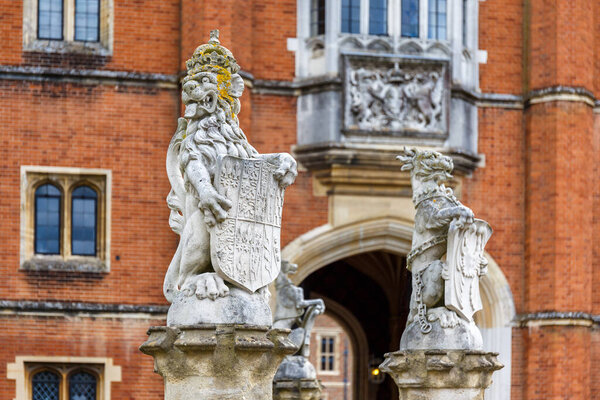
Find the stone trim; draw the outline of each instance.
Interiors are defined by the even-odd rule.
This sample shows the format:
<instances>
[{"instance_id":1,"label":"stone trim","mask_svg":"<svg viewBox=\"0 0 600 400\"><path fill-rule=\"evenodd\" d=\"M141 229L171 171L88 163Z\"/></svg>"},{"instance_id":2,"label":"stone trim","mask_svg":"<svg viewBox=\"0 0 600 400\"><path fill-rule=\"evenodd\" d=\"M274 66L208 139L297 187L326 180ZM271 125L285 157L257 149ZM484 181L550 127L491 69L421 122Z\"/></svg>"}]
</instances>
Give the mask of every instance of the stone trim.
<instances>
[{"instance_id":1,"label":"stone trim","mask_svg":"<svg viewBox=\"0 0 600 400\"><path fill-rule=\"evenodd\" d=\"M127 71L117 71L90 69L75 69L57 68L33 66L9 66L5 65L0 67L0 80L35 81L66 83L73 83L89 85L118 85L152 87L166 89L178 89L178 78L177 74L142 73Z\"/></svg>"},{"instance_id":2,"label":"stone trim","mask_svg":"<svg viewBox=\"0 0 600 400\"><path fill-rule=\"evenodd\" d=\"M582 102L592 107L596 107L596 98L592 92L582 87L577 87L561 86L559 85L530 91L526 97L525 104L526 107L536 104L561 101L576 102Z\"/></svg>"},{"instance_id":3,"label":"stone trim","mask_svg":"<svg viewBox=\"0 0 600 400\"><path fill-rule=\"evenodd\" d=\"M143 313L152 315L158 317L165 317L169 307L168 305L151 305L117 304L89 303L77 302L45 301L11 300L0 300L0 314L29 312L46 313L51 313L55 312L64 313L85 313L96 314L100 313L127 314L136 314Z\"/></svg>"},{"instance_id":4,"label":"stone trim","mask_svg":"<svg viewBox=\"0 0 600 400\"><path fill-rule=\"evenodd\" d=\"M45 364L56 364L99 365L102 370L98 384L100 388L98 400L111 400L111 382L121 382L121 366L113 365L113 358L97 357L45 356L17 356L14 363L7 363L7 379L16 381L16 396L13 400L26 400L30 398L29 387L29 372L26 363Z\"/></svg>"},{"instance_id":5,"label":"stone trim","mask_svg":"<svg viewBox=\"0 0 600 400\"><path fill-rule=\"evenodd\" d=\"M547 311L545 312L541 312L522 314L517 315L516 319L516 325L523 328L550 326L576 326L591 327L595 324L600 324L600 315L595 315L583 312L569 312Z\"/></svg>"}]
</instances>

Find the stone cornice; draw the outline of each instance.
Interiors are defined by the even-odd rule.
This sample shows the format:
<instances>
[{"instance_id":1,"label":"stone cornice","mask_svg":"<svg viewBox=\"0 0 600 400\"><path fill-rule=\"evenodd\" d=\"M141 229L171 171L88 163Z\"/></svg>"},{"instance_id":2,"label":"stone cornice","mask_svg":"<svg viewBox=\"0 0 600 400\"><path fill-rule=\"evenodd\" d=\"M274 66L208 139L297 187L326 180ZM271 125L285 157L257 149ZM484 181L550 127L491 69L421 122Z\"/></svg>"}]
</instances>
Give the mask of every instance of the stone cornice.
<instances>
[{"instance_id":1,"label":"stone cornice","mask_svg":"<svg viewBox=\"0 0 600 400\"><path fill-rule=\"evenodd\" d=\"M0 300L0 313L19 313L26 312L49 313L85 313L96 314L101 313L124 314L137 314L141 313L155 315L158 317L166 316L169 305L150 305L118 304L90 303L78 302L48 301L12 300Z\"/></svg>"},{"instance_id":2,"label":"stone cornice","mask_svg":"<svg viewBox=\"0 0 600 400\"><path fill-rule=\"evenodd\" d=\"M577 102L581 102L592 107L597 107L597 101L593 93L587 89L582 87L574 87L558 85L533 90L528 93L525 100L525 106L528 107L532 105L543 103L560 101Z\"/></svg>"},{"instance_id":3,"label":"stone cornice","mask_svg":"<svg viewBox=\"0 0 600 400\"><path fill-rule=\"evenodd\" d=\"M2 65L0 68L0 79L5 80L18 80L84 84L89 85L105 84L108 85L120 85L150 87L165 89L178 89L178 79L177 75L153 73L144 73L125 71L118 71L99 69L77 69L57 68L33 66L12 66Z\"/></svg>"},{"instance_id":4,"label":"stone cornice","mask_svg":"<svg viewBox=\"0 0 600 400\"><path fill-rule=\"evenodd\" d=\"M570 312L548 311L541 312L520 314L515 318L516 325L520 327L532 327L555 326L577 326L590 327L596 324L600 324L600 315L595 315L584 312Z\"/></svg>"}]
</instances>

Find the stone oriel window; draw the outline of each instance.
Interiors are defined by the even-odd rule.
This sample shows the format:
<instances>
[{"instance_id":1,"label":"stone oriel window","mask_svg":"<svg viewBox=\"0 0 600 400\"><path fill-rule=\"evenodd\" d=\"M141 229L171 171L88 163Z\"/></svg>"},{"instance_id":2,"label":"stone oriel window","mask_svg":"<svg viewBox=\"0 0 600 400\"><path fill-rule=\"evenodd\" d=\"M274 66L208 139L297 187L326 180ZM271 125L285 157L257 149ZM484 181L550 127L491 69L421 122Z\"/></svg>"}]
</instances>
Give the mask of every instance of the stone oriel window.
<instances>
[{"instance_id":1,"label":"stone oriel window","mask_svg":"<svg viewBox=\"0 0 600 400\"><path fill-rule=\"evenodd\" d=\"M109 268L110 237L109 233L110 211L110 171L90 169L43 167L32 167L22 167L21 200L21 268L25 270L67 270L85 272L107 272Z\"/></svg>"},{"instance_id":2,"label":"stone oriel window","mask_svg":"<svg viewBox=\"0 0 600 400\"><path fill-rule=\"evenodd\" d=\"M113 36L113 0L24 0L23 27L23 43L25 51L52 53L80 53L90 55L108 56L112 54Z\"/></svg>"}]
</instances>

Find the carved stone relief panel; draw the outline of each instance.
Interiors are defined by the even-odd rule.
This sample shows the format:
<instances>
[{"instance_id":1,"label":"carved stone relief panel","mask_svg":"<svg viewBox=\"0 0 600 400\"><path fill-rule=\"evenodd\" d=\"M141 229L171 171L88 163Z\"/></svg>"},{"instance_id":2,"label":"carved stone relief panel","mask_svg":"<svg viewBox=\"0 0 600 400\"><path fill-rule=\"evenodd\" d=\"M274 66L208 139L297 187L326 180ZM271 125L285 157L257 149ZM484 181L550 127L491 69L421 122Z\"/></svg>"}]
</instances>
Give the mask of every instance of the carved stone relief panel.
<instances>
[{"instance_id":1,"label":"carved stone relief panel","mask_svg":"<svg viewBox=\"0 0 600 400\"><path fill-rule=\"evenodd\" d=\"M380 135L418 137L446 137L448 128L449 82L448 61L397 57L384 57L357 55L344 55L344 133L349 136Z\"/></svg>"}]
</instances>

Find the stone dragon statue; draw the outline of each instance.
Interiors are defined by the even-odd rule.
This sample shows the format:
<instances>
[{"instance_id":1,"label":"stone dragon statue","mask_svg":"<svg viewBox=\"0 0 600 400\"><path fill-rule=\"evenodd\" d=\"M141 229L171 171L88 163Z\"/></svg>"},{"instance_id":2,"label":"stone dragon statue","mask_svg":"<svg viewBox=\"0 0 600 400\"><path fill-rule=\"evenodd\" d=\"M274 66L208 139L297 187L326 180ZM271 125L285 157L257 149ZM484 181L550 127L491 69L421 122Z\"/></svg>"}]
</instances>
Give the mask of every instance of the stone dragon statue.
<instances>
[{"instance_id":1,"label":"stone dragon statue","mask_svg":"<svg viewBox=\"0 0 600 400\"><path fill-rule=\"evenodd\" d=\"M479 290L479 277L487 273L487 261L483 255L484 246L491 234L491 229L485 221L475 219L472 211L457 200L451 188L444 187L444 182L452 177L453 164L452 159L434 151L412 149L397 158L403 163L402 171L410 171L414 205L416 209L415 224L411 251L407 257L407 268L412 271L413 287L407 326L401 341L401 349L430 348L457 348L480 349L482 345L481 335L472 318L473 313L482 308Z\"/></svg>"},{"instance_id":2,"label":"stone dragon statue","mask_svg":"<svg viewBox=\"0 0 600 400\"><path fill-rule=\"evenodd\" d=\"M187 62L187 74L182 82L182 100L185 107L184 117L179 119L177 128L168 148L167 159L167 172L172 188L167 198L167 204L171 211L169 221L172 230L180 236L179 244L165 276L163 291L168 301L172 302L176 293L181 292L186 296L214 300L227 296L231 285L215 272L211 260L211 230L224 221L232 205L232 200L217 191L215 177L218 160L224 156L263 160L275 166L274 176L280 187L284 188L293 183L297 174L296 161L287 153L261 154L249 144L239 125L237 115L240 111L240 100L244 87L244 81L238 73L240 68L230 51L219 44L218 31L212 31L209 42L198 47Z\"/></svg>"}]
</instances>

